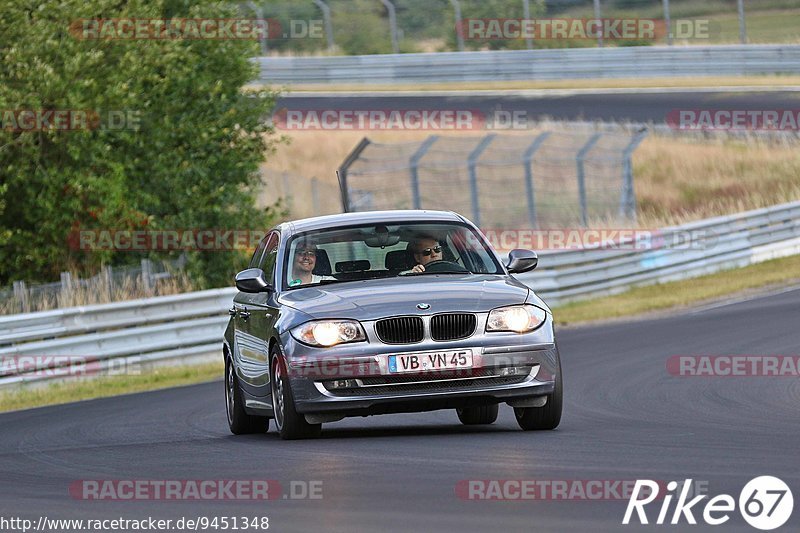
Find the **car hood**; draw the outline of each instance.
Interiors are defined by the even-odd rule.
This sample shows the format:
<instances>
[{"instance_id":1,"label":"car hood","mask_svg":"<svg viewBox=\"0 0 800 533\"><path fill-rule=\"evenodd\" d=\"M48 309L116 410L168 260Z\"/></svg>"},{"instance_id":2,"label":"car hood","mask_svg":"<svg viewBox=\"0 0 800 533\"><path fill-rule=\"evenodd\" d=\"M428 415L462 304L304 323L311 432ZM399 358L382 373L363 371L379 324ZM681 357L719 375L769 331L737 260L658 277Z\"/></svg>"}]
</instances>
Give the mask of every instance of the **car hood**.
<instances>
[{"instance_id":1,"label":"car hood","mask_svg":"<svg viewBox=\"0 0 800 533\"><path fill-rule=\"evenodd\" d=\"M525 302L529 292L527 287L510 276L496 275L469 275L463 276L430 274L421 276L348 282L289 290L280 296L280 303L295 308L316 318L350 318L358 320L370 320L383 317L410 314L430 314L456 311L479 312L506 305L520 304ZM429 304L430 308L426 310L417 309L417 304Z\"/></svg>"}]
</instances>

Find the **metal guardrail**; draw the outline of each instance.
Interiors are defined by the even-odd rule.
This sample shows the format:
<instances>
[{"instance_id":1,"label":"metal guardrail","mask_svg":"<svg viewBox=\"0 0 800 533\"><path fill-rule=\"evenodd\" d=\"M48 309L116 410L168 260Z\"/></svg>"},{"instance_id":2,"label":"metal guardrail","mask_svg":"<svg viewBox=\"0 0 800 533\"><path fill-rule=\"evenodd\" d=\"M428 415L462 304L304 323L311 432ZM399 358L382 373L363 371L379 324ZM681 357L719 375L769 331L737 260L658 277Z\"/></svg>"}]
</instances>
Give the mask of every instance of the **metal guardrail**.
<instances>
[{"instance_id":1,"label":"metal guardrail","mask_svg":"<svg viewBox=\"0 0 800 533\"><path fill-rule=\"evenodd\" d=\"M645 249L628 249L624 246L540 253L540 269L517 277L533 288L551 304L616 292L635 286L688 278L729 268L740 267L778 257L800 253L800 201L787 204L665 228L656 236L672 243L672 236L689 233L699 237L692 247L652 247ZM86 357L99 361L99 368L110 367L115 360L153 363L185 360L200 355L214 357L220 354L222 334L228 319L226 312L236 291L233 287L192 293L76 308L0 317L0 362L8 358L31 356L65 356ZM53 376L0 371L0 388L46 379Z\"/></svg>"},{"instance_id":2,"label":"metal guardrail","mask_svg":"<svg viewBox=\"0 0 800 533\"><path fill-rule=\"evenodd\" d=\"M252 58L261 67L258 82L273 84L414 84L435 82L541 80L603 78L636 78L647 77L794 74L800 73L800 45L716 45L712 46L654 46L499 51L452 52L355 56L311 57L264 57Z\"/></svg>"}]
</instances>

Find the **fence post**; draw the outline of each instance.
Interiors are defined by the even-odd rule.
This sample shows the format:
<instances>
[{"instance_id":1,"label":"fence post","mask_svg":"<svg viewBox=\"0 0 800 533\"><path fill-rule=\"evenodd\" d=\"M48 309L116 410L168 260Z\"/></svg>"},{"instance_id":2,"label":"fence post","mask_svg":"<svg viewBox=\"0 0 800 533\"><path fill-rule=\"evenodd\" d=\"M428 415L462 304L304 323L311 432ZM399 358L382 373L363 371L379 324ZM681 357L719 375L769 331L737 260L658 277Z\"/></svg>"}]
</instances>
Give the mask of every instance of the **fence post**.
<instances>
[{"instance_id":1,"label":"fence post","mask_svg":"<svg viewBox=\"0 0 800 533\"><path fill-rule=\"evenodd\" d=\"M470 184L473 221L479 228L481 223L478 186L476 168L478 159L483 152L497 135L492 133L485 136L477 145L468 156L468 168Z\"/></svg>"},{"instance_id":2,"label":"fence post","mask_svg":"<svg viewBox=\"0 0 800 533\"><path fill-rule=\"evenodd\" d=\"M142 282L144 290L148 296L151 292L152 286L151 287L152 266L152 262L148 259L142 259L141 262L142 278Z\"/></svg>"},{"instance_id":3,"label":"fence post","mask_svg":"<svg viewBox=\"0 0 800 533\"><path fill-rule=\"evenodd\" d=\"M594 7L595 19L599 21L601 20L601 15L600 0L594 0ZM603 47L603 34L602 36L603 29L603 25L601 21L598 25L598 31L597 38L599 47Z\"/></svg>"},{"instance_id":4,"label":"fence post","mask_svg":"<svg viewBox=\"0 0 800 533\"><path fill-rule=\"evenodd\" d=\"M113 267L109 265L105 265L101 267L101 273L106 289L108 300L110 302L114 301L113 294Z\"/></svg>"},{"instance_id":5,"label":"fence post","mask_svg":"<svg viewBox=\"0 0 800 533\"><path fill-rule=\"evenodd\" d=\"M261 28L259 40L262 56L266 56L268 52L267 38L269 31L268 24L269 22L265 19L263 10L252 1L248 1L247 6L255 13L259 20L259 25L264 24L265 26Z\"/></svg>"},{"instance_id":6,"label":"fence post","mask_svg":"<svg viewBox=\"0 0 800 533\"><path fill-rule=\"evenodd\" d=\"M418 172L418 168L420 160L424 156L439 137L436 135L431 135L422 143L415 153L409 159L413 209L421 209L421 199L419 187Z\"/></svg>"},{"instance_id":7,"label":"fence post","mask_svg":"<svg viewBox=\"0 0 800 533\"><path fill-rule=\"evenodd\" d=\"M739 20L740 40L740 44L746 44L747 42L746 25L744 8L744 4L743 0L738 0L738 16Z\"/></svg>"},{"instance_id":8,"label":"fence post","mask_svg":"<svg viewBox=\"0 0 800 533\"><path fill-rule=\"evenodd\" d=\"M387 8L388 14L390 29L390 31L393 51L394 55L399 53L399 49L397 32L396 13L394 6L390 0L380 0L382 4Z\"/></svg>"},{"instance_id":9,"label":"fence post","mask_svg":"<svg viewBox=\"0 0 800 533\"><path fill-rule=\"evenodd\" d=\"M535 203L535 197L532 167L532 161L536 152L547 138L550 136L551 132L543 132L536 137L529 147L525 150L523 159L525 175L526 197L528 205L529 221L531 227L537 227L537 219Z\"/></svg>"},{"instance_id":10,"label":"fence post","mask_svg":"<svg viewBox=\"0 0 800 533\"><path fill-rule=\"evenodd\" d=\"M320 9L322 11L326 34L327 42L327 46L329 51L333 51L334 47L334 41L332 25L331 18L331 12L329 6L322 0L312 0Z\"/></svg>"},{"instance_id":11,"label":"fence post","mask_svg":"<svg viewBox=\"0 0 800 533\"><path fill-rule=\"evenodd\" d=\"M311 185L312 205L314 216L318 216L320 213L320 207L318 185L318 181L316 177L311 177Z\"/></svg>"},{"instance_id":12,"label":"fence post","mask_svg":"<svg viewBox=\"0 0 800 533\"><path fill-rule=\"evenodd\" d=\"M60 293L59 297L60 301L59 306L62 307L70 307L69 303L73 288L72 278L70 272L61 272L60 277Z\"/></svg>"},{"instance_id":13,"label":"fence post","mask_svg":"<svg viewBox=\"0 0 800 533\"><path fill-rule=\"evenodd\" d=\"M461 8L459 0L450 0L451 5L453 6L455 19L456 38L459 51L464 51L464 41L463 34L464 28L462 24L461 13Z\"/></svg>"},{"instance_id":14,"label":"fence post","mask_svg":"<svg viewBox=\"0 0 800 533\"><path fill-rule=\"evenodd\" d=\"M628 219L632 221L636 221L636 206L632 170L632 155L635 150L648 134L647 129L642 129L633 137L623 152L623 185L620 200L620 216Z\"/></svg>"},{"instance_id":15,"label":"fence post","mask_svg":"<svg viewBox=\"0 0 800 533\"><path fill-rule=\"evenodd\" d=\"M523 17L525 20L527 26L527 21L530 20L530 7L529 0L523 0ZM532 39L529 33L526 36L526 48L529 50L533 48Z\"/></svg>"},{"instance_id":16,"label":"fence post","mask_svg":"<svg viewBox=\"0 0 800 533\"><path fill-rule=\"evenodd\" d=\"M596 143L602 135L601 133L595 133L579 151L576 156L577 168L577 174L579 198L581 213L581 222L584 227L588 226L587 203L585 181L585 172L584 163L586 155Z\"/></svg>"},{"instance_id":17,"label":"fence post","mask_svg":"<svg viewBox=\"0 0 800 533\"><path fill-rule=\"evenodd\" d=\"M341 194L343 211L348 213L350 209L348 192L347 175L348 171L351 165L355 162L370 143L369 139L364 137L346 158L340 166L337 172Z\"/></svg>"},{"instance_id":18,"label":"fence post","mask_svg":"<svg viewBox=\"0 0 800 533\"><path fill-rule=\"evenodd\" d=\"M24 281L14 281L13 286L14 298L19 302L20 306L20 313L26 313L30 312L30 304L28 296L28 291L26 285Z\"/></svg>"}]
</instances>

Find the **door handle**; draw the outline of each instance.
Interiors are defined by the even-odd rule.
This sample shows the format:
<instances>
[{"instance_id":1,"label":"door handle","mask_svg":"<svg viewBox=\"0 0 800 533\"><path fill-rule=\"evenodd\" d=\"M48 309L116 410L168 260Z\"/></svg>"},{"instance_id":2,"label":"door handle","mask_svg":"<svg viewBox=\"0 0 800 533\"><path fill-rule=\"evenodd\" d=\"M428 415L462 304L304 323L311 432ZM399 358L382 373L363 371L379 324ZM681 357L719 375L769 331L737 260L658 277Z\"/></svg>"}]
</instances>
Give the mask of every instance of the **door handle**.
<instances>
[{"instance_id":1,"label":"door handle","mask_svg":"<svg viewBox=\"0 0 800 533\"><path fill-rule=\"evenodd\" d=\"M250 316L250 312L248 312L246 308L242 309L244 310L238 311L238 315L244 320L246 321L249 317Z\"/></svg>"},{"instance_id":2,"label":"door handle","mask_svg":"<svg viewBox=\"0 0 800 533\"><path fill-rule=\"evenodd\" d=\"M237 310L235 307L231 307L228 311L229 315L233 317L235 317L237 314Z\"/></svg>"}]
</instances>

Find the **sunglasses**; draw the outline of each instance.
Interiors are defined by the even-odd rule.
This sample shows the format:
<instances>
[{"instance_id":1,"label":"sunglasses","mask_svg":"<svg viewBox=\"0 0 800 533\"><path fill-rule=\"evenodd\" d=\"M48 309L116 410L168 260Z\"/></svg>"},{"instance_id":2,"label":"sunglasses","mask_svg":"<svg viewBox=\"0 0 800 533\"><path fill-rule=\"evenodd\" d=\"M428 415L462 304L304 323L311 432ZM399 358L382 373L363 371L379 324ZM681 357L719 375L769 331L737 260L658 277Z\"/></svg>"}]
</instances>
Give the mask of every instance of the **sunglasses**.
<instances>
[{"instance_id":1,"label":"sunglasses","mask_svg":"<svg viewBox=\"0 0 800 533\"><path fill-rule=\"evenodd\" d=\"M298 257L316 257L316 251L314 250L297 250L294 254Z\"/></svg>"},{"instance_id":2,"label":"sunglasses","mask_svg":"<svg viewBox=\"0 0 800 533\"><path fill-rule=\"evenodd\" d=\"M438 254L442 252L442 247L439 245L433 247L424 249L416 252L418 254L426 257L431 255L434 254Z\"/></svg>"}]
</instances>

